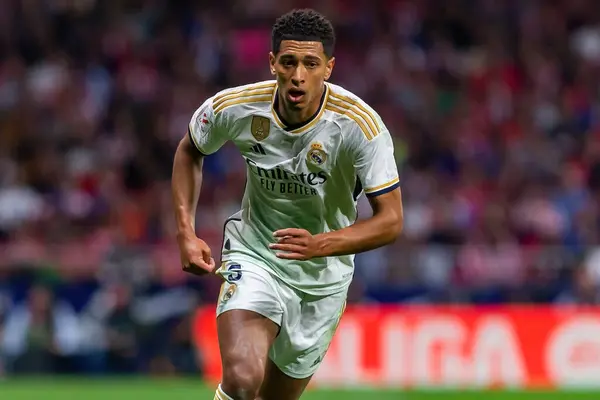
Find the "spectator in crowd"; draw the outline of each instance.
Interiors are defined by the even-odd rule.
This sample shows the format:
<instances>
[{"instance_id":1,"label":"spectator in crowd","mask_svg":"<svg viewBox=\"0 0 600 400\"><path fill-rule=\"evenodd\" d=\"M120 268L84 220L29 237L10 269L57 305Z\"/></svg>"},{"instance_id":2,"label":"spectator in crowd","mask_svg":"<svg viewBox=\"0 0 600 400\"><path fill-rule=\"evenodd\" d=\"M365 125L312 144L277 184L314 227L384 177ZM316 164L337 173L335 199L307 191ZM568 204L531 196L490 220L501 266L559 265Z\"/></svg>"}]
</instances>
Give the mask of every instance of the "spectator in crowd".
<instances>
[{"instance_id":1,"label":"spectator in crowd","mask_svg":"<svg viewBox=\"0 0 600 400\"><path fill-rule=\"evenodd\" d=\"M82 338L80 332L75 314L70 306L61 302L55 303L50 289L42 285L37 285L29 291L28 297L24 302L13 307L7 316L2 343L2 351L11 372L19 373L38 374L48 371L57 373L69 371L72 367L73 357Z\"/></svg>"}]
</instances>

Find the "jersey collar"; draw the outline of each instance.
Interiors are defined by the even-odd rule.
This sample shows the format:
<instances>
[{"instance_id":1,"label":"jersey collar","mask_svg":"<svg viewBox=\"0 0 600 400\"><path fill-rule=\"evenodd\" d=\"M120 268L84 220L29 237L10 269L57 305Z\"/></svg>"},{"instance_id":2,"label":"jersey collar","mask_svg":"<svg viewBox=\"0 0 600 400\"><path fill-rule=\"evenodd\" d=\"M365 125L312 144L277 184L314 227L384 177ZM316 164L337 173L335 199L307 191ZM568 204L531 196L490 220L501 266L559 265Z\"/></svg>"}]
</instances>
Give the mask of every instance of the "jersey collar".
<instances>
[{"instance_id":1,"label":"jersey collar","mask_svg":"<svg viewBox=\"0 0 600 400\"><path fill-rule=\"evenodd\" d=\"M276 86L273 94L273 98L271 102L271 112L275 121L279 127L290 133L301 133L306 131L312 127L318 122L325 110L325 104L326 106L330 90L329 86L325 81L325 89L320 101L319 107L316 113L306 121L300 124L289 125L285 123L277 111L278 99L278 87Z\"/></svg>"}]
</instances>

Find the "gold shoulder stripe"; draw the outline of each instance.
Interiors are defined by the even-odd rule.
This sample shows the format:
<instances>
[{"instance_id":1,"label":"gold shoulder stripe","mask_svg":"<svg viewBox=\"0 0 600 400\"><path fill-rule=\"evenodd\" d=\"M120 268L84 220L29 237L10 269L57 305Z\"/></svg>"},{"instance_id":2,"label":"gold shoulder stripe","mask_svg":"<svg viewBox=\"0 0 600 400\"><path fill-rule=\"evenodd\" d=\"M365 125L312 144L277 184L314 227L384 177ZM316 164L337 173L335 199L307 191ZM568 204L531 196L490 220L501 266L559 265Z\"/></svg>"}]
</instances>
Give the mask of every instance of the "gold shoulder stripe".
<instances>
[{"instance_id":1,"label":"gold shoulder stripe","mask_svg":"<svg viewBox=\"0 0 600 400\"><path fill-rule=\"evenodd\" d=\"M364 104L362 104L359 100L350 98L350 97L339 94L333 93L331 95L333 99L343 101L354 106L358 108L371 119L372 123L379 128L378 120L375 113L371 110L367 109Z\"/></svg>"},{"instance_id":2,"label":"gold shoulder stripe","mask_svg":"<svg viewBox=\"0 0 600 400\"><path fill-rule=\"evenodd\" d=\"M368 110L365 106L355 99L349 98L349 97L333 93L332 92L330 101L334 101L338 103L342 102L351 106L358 109L357 113L363 117L370 127L372 127L375 133L375 137L379 133L380 127L377 121L378 120L372 111Z\"/></svg>"},{"instance_id":3,"label":"gold shoulder stripe","mask_svg":"<svg viewBox=\"0 0 600 400\"><path fill-rule=\"evenodd\" d=\"M330 98L329 102L331 106L335 106L346 111L342 114L347 114L350 112L354 114L360 118L368 127L371 133L371 139L377 135L377 131L376 127L368 117L364 114L357 108L345 102L338 101Z\"/></svg>"},{"instance_id":4,"label":"gold shoulder stripe","mask_svg":"<svg viewBox=\"0 0 600 400\"><path fill-rule=\"evenodd\" d=\"M219 108L222 104L234 99L244 98L253 96L264 95L271 95L273 91L272 87L266 89L262 89L243 92L239 94L233 95L229 95L221 98L217 101L213 101L213 109Z\"/></svg>"},{"instance_id":5,"label":"gold shoulder stripe","mask_svg":"<svg viewBox=\"0 0 600 400\"><path fill-rule=\"evenodd\" d=\"M259 94L272 93L275 87L275 82L253 85L231 91L229 91L220 94L214 97L213 102L213 108L217 107L223 102L233 98L242 97L250 95Z\"/></svg>"},{"instance_id":6,"label":"gold shoulder stripe","mask_svg":"<svg viewBox=\"0 0 600 400\"><path fill-rule=\"evenodd\" d=\"M363 133L369 141L374 138L374 134L365 124L364 118L359 116L355 111L350 108L341 108L336 105L332 104L326 104L325 109L339 114L344 115L354 120L359 126Z\"/></svg>"},{"instance_id":7,"label":"gold shoulder stripe","mask_svg":"<svg viewBox=\"0 0 600 400\"><path fill-rule=\"evenodd\" d=\"M242 104L262 102L270 102L272 98L270 94L266 95L255 95L236 98L233 98L224 102L219 105L219 107L214 109L214 113L216 114L225 109L232 106Z\"/></svg>"},{"instance_id":8,"label":"gold shoulder stripe","mask_svg":"<svg viewBox=\"0 0 600 400\"><path fill-rule=\"evenodd\" d=\"M249 91L275 87L276 83L274 80L273 82L257 83L258 84L247 85L243 87L234 88L225 90L215 96L215 101L218 101L220 98L231 95L238 94Z\"/></svg>"}]
</instances>

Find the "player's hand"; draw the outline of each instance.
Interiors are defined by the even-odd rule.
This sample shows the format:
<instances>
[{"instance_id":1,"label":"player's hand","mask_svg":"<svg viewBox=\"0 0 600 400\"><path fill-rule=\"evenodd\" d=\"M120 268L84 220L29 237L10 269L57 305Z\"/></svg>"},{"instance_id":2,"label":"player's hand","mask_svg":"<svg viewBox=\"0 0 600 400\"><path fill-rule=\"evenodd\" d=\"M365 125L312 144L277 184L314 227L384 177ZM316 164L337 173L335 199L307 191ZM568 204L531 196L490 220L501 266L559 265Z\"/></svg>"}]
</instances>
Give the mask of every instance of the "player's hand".
<instances>
[{"instance_id":1,"label":"player's hand","mask_svg":"<svg viewBox=\"0 0 600 400\"><path fill-rule=\"evenodd\" d=\"M276 238L277 242L269 245L269 248L277 251L276 255L278 258L292 260L308 260L319 256L318 252L319 248L317 241L311 233L303 229L291 228L275 231L272 235Z\"/></svg>"},{"instance_id":2,"label":"player's hand","mask_svg":"<svg viewBox=\"0 0 600 400\"><path fill-rule=\"evenodd\" d=\"M215 272L215 262L211 255L211 251L208 245L202 240L194 236L192 237L179 239L179 243L181 262L183 271L200 276Z\"/></svg>"}]
</instances>

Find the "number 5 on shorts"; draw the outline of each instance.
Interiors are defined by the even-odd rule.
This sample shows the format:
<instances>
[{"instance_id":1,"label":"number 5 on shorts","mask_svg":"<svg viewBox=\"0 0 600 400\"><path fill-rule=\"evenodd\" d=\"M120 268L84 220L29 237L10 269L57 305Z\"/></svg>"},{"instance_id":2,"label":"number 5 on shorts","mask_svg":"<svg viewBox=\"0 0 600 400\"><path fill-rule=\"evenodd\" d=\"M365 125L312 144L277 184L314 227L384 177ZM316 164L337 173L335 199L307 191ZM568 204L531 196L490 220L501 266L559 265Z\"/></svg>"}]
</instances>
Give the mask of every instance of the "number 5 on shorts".
<instances>
[{"instance_id":1,"label":"number 5 on shorts","mask_svg":"<svg viewBox=\"0 0 600 400\"><path fill-rule=\"evenodd\" d=\"M227 281L231 283L239 281L242 277L241 265L237 264L232 264L228 266L226 271L224 271L223 275Z\"/></svg>"}]
</instances>

